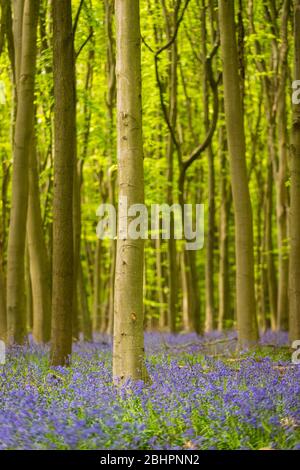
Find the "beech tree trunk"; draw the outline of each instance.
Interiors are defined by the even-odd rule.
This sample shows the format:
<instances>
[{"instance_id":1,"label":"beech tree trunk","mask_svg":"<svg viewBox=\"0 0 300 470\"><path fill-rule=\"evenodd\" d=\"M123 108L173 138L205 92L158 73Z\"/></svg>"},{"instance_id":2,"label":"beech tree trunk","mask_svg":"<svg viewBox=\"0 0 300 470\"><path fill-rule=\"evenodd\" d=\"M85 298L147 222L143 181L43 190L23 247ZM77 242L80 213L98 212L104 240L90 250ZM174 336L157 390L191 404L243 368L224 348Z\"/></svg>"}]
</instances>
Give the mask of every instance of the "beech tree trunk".
<instances>
[{"instance_id":1,"label":"beech tree trunk","mask_svg":"<svg viewBox=\"0 0 300 470\"><path fill-rule=\"evenodd\" d=\"M36 53L37 22L39 6L39 0L25 0L24 9L22 0L14 2L15 12L18 12L18 25L22 32L19 31L17 38L21 38L21 52L19 48L16 55L17 101L16 123L15 127L13 151L12 194L12 199L8 243L7 270L7 330L9 344L24 342L26 335L26 311L25 288L25 250L26 224L28 200L28 174L31 139L34 131L33 125L34 109L34 96ZM22 26L20 25L22 12Z\"/></svg>"},{"instance_id":2,"label":"beech tree trunk","mask_svg":"<svg viewBox=\"0 0 300 470\"><path fill-rule=\"evenodd\" d=\"M213 330L215 313L214 308L214 241L215 219L215 185L214 162L214 156L211 142L207 147L208 171L208 217L207 224L206 247L205 270L205 332L209 332ZM209 98L208 75L206 62L207 52L207 37L206 14L207 5L205 0L203 0L202 9L202 54L204 66L203 80L204 118L205 133L209 131L210 124L209 119Z\"/></svg>"},{"instance_id":3,"label":"beech tree trunk","mask_svg":"<svg viewBox=\"0 0 300 470\"><path fill-rule=\"evenodd\" d=\"M272 173L272 167L270 162L267 170L267 178L265 200L265 243L264 243L266 251L265 258L266 258L267 272L268 297L269 303L271 326L271 328L274 332L277 328L277 283L275 266L274 255L273 239L272 234L272 224L273 202L273 193L272 188L273 184Z\"/></svg>"},{"instance_id":4,"label":"beech tree trunk","mask_svg":"<svg viewBox=\"0 0 300 470\"><path fill-rule=\"evenodd\" d=\"M141 64L139 0L116 0L116 31L117 57L116 66L117 88L117 145L119 180L119 197L127 197L128 206L144 203L142 122L141 93ZM116 382L122 382L127 379L138 380L146 378L144 359L143 310L143 277L144 243L142 239L132 240L128 236L121 240L118 236L117 247L114 318L113 375ZM120 224L120 210L117 218Z\"/></svg>"},{"instance_id":5,"label":"beech tree trunk","mask_svg":"<svg viewBox=\"0 0 300 470\"><path fill-rule=\"evenodd\" d=\"M286 85L288 69L288 65L287 61L288 55L288 23L291 0L285 0L283 3L281 19L280 44L280 56L279 79L278 94L277 98L278 104L277 114L278 124L278 136L279 152L278 167L275 176L277 185L276 198L276 208L278 235L278 249L279 253L278 266L278 287L277 310L277 329L287 331L288 329L288 274L289 270L288 263L287 241L288 235L287 217L288 213L288 196L286 184L287 178L287 155L288 149L287 120L286 97Z\"/></svg>"},{"instance_id":6,"label":"beech tree trunk","mask_svg":"<svg viewBox=\"0 0 300 470\"><path fill-rule=\"evenodd\" d=\"M81 320L83 337L84 341L92 341L93 339L92 323L90 315L87 296L86 287L87 282L84 276L83 267L81 262L79 268L78 291L78 298L81 315Z\"/></svg>"},{"instance_id":7,"label":"beech tree trunk","mask_svg":"<svg viewBox=\"0 0 300 470\"><path fill-rule=\"evenodd\" d=\"M73 191L75 143L76 116L75 105L75 79L71 0L53 0L52 4L53 12L53 50L54 92L55 103L54 108L55 144L54 163L53 225L53 280L52 303L52 336L51 365L68 365L72 348L72 321L74 281L73 244Z\"/></svg>"},{"instance_id":8,"label":"beech tree trunk","mask_svg":"<svg viewBox=\"0 0 300 470\"><path fill-rule=\"evenodd\" d=\"M116 172L113 170L115 147L113 135L114 117L114 111L116 94L115 61L115 39L113 33L113 12L114 14L113 0L105 0L105 25L107 40L107 92L106 96L107 116L107 144L108 162L109 166L108 171L108 193L109 203L115 207L116 198L115 195ZM112 336L113 333L114 311L114 288L115 280L116 258L116 240L111 240L109 249L110 253L109 295L108 304L108 312L107 333Z\"/></svg>"},{"instance_id":9,"label":"beech tree trunk","mask_svg":"<svg viewBox=\"0 0 300 470\"><path fill-rule=\"evenodd\" d=\"M14 60L15 76L16 86L18 86L18 81L20 76L21 68L22 47L23 43L22 35L23 25L23 16L24 10L25 0L13 0L13 29L14 51Z\"/></svg>"},{"instance_id":10,"label":"beech tree trunk","mask_svg":"<svg viewBox=\"0 0 300 470\"><path fill-rule=\"evenodd\" d=\"M227 174L228 170L228 164L226 160L225 131L224 125L219 129L219 148L221 172L220 179L220 191L221 203L220 210L219 233L219 281L218 286L219 298L218 321L218 330L222 331L225 325L225 321L229 319L230 313L230 293L229 270L229 256L228 249L229 227L229 212L231 200L230 186L228 180Z\"/></svg>"},{"instance_id":11,"label":"beech tree trunk","mask_svg":"<svg viewBox=\"0 0 300 470\"><path fill-rule=\"evenodd\" d=\"M249 191L246 163L244 119L242 102L240 90L240 80L238 70L238 60L235 30L234 1L230 0L219 0L219 15L221 38L221 47L223 66L225 113L230 161L230 166L235 222L236 248L236 294L238 339L241 346L247 346L256 342L258 337L256 318L254 272L253 233L252 210Z\"/></svg>"},{"instance_id":12,"label":"beech tree trunk","mask_svg":"<svg viewBox=\"0 0 300 470\"><path fill-rule=\"evenodd\" d=\"M103 323L104 310L101 305L102 299L102 289L103 289L101 272L102 274L101 265L101 260L103 252L102 245L102 240L97 240L94 259L93 285L93 305L92 316L93 330L97 332L101 332L101 326Z\"/></svg>"},{"instance_id":13,"label":"beech tree trunk","mask_svg":"<svg viewBox=\"0 0 300 470\"><path fill-rule=\"evenodd\" d=\"M5 283L4 258L5 236L4 237L5 227L5 214L3 218L3 211L5 211L5 205L2 200L2 215L0 225L0 340L6 341L7 324L6 311L6 294Z\"/></svg>"},{"instance_id":14,"label":"beech tree trunk","mask_svg":"<svg viewBox=\"0 0 300 470\"><path fill-rule=\"evenodd\" d=\"M2 268L1 259L0 261L0 340L6 341L6 332L7 328L6 313L6 307L5 288L5 281L4 274Z\"/></svg>"},{"instance_id":15,"label":"beech tree trunk","mask_svg":"<svg viewBox=\"0 0 300 470\"><path fill-rule=\"evenodd\" d=\"M289 335L291 341L300 340L300 247L300 214L299 210L300 206L300 104L293 104L293 124L292 135L291 158L291 190L290 213L290 265L289 304L290 308L289 315ZM294 5L294 25L295 29L294 34L294 51L295 57L294 74L295 80L300 80L300 0L295 0Z\"/></svg>"},{"instance_id":16,"label":"beech tree trunk","mask_svg":"<svg viewBox=\"0 0 300 470\"><path fill-rule=\"evenodd\" d=\"M156 256L155 254L156 264L156 279L157 297L157 301L159 304L159 328L162 332L166 329L167 323L167 314L165 306L166 301L165 300L164 289L163 291L164 286L163 281L164 281L163 276L162 255L161 248L161 238L157 238L155 241L155 250Z\"/></svg>"},{"instance_id":17,"label":"beech tree trunk","mask_svg":"<svg viewBox=\"0 0 300 470\"><path fill-rule=\"evenodd\" d=\"M177 268L176 241L174 235L175 230L174 225L174 217L173 212L171 212L170 223L170 237L167 241L168 265L169 268L168 273L168 325L170 332L175 333L177 326L176 326L178 303L178 289ZM169 114L169 118L172 128L176 130L177 116L177 70L178 54L176 41L171 45L170 56L171 63L170 70L170 79L169 90L170 97ZM174 143L170 132L168 136L167 153L168 166L167 175L168 184L167 197L168 205L172 206L174 201L173 194L174 166Z\"/></svg>"},{"instance_id":18,"label":"beech tree trunk","mask_svg":"<svg viewBox=\"0 0 300 470\"><path fill-rule=\"evenodd\" d=\"M30 271L30 264L29 255L28 242L26 238L25 259L25 288L26 310L26 327L28 331L32 332L33 330L33 300L32 287Z\"/></svg>"},{"instance_id":19,"label":"beech tree trunk","mask_svg":"<svg viewBox=\"0 0 300 470\"><path fill-rule=\"evenodd\" d=\"M199 303L197 303L194 295L192 265L194 252L192 251L183 250L181 254L182 288L182 293L183 297L182 304L183 328L185 332L195 332L199 333L200 326L197 323L197 316L200 320L200 308Z\"/></svg>"},{"instance_id":20,"label":"beech tree trunk","mask_svg":"<svg viewBox=\"0 0 300 470\"><path fill-rule=\"evenodd\" d=\"M75 150L74 159L73 192L73 243L74 253L73 255L74 271L73 286L74 284L73 295L72 320L72 337L74 341L79 340L80 330L80 316L79 293L80 289L79 280L79 274L81 261L80 257L81 235L81 188L80 175L78 165L74 163L77 159L76 155L77 153L76 144L74 144ZM74 85L75 87L75 80Z\"/></svg>"},{"instance_id":21,"label":"beech tree trunk","mask_svg":"<svg viewBox=\"0 0 300 470\"><path fill-rule=\"evenodd\" d=\"M50 267L44 235L40 203L39 188L39 178L37 166L37 161L35 139L33 136L30 152L29 175L29 192L28 203L27 226L27 242L29 254L29 264L32 292L33 314L33 337L36 343L44 343L50 341L51 323L51 288Z\"/></svg>"}]
</instances>

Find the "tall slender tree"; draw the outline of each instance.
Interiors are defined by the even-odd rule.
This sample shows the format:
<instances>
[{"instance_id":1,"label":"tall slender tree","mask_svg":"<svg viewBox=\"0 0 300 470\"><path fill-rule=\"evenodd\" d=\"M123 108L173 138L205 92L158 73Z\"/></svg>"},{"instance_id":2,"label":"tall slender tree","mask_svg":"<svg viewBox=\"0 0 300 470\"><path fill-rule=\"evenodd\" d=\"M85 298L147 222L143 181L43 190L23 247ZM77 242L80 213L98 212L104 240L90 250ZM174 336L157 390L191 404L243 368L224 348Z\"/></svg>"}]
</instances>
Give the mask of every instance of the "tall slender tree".
<instances>
[{"instance_id":1,"label":"tall slender tree","mask_svg":"<svg viewBox=\"0 0 300 470\"><path fill-rule=\"evenodd\" d=\"M214 329L214 325L215 310L214 305L214 249L215 227L215 184L214 161L214 155L211 141L207 147L208 169L208 224L206 249L205 272L205 301L206 305L205 310L205 331L208 332ZM205 132L208 133L210 125L209 118L209 93L208 70L206 59L208 54L207 45L207 16L206 14L208 7L206 0L202 0L202 47L203 63L205 64L203 78L203 99ZM214 29L213 18L211 19L212 29ZM212 38L215 42L216 37Z\"/></svg>"},{"instance_id":2,"label":"tall slender tree","mask_svg":"<svg viewBox=\"0 0 300 470\"><path fill-rule=\"evenodd\" d=\"M73 219L72 215L73 203L73 188L75 157L75 131L76 127L75 96L75 71L71 0L53 0L52 4L53 26L53 60L54 82L54 96L55 100L54 111L55 142L54 165L53 223L53 281L52 304L52 337L51 360L52 365L68 365L72 348L72 322L74 269L73 260Z\"/></svg>"},{"instance_id":3,"label":"tall slender tree","mask_svg":"<svg viewBox=\"0 0 300 470\"><path fill-rule=\"evenodd\" d=\"M0 265L0 340L6 340L7 321L6 316L6 307L5 288L5 280L3 271L2 266L2 262Z\"/></svg>"},{"instance_id":4,"label":"tall slender tree","mask_svg":"<svg viewBox=\"0 0 300 470\"><path fill-rule=\"evenodd\" d=\"M225 114L230 161L230 167L234 209L236 242L236 285L237 307L237 324L240 346L246 346L256 341L258 335L256 321L254 274L253 236L252 213L248 182L246 163L245 135L243 110L238 69L238 58L235 25L234 2L230 0L219 0L219 16L221 39L221 48L223 67Z\"/></svg>"},{"instance_id":5,"label":"tall slender tree","mask_svg":"<svg viewBox=\"0 0 300 470\"><path fill-rule=\"evenodd\" d=\"M139 7L139 0L116 0L115 6L116 22L116 50L117 54L116 65L117 89L117 141L119 198L127 198L128 207L134 204L142 204L144 200L142 123L141 88L140 16ZM137 380L145 378L143 323L143 275L144 243L142 239L131 239L128 235L117 241L116 277L115 288L114 321L113 374L116 381L121 382L127 379ZM118 220L120 225L122 213L119 209Z\"/></svg>"},{"instance_id":6,"label":"tall slender tree","mask_svg":"<svg viewBox=\"0 0 300 470\"><path fill-rule=\"evenodd\" d=\"M291 203L290 210L290 263L289 296L289 307L290 305L289 319L290 323L289 328L290 341L300 339L300 247L300 216L299 212L300 202L300 103L295 102L293 105L293 122L292 135L291 158ZM295 57L294 70L294 74L295 80L300 80L300 0L294 0L294 53Z\"/></svg>"},{"instance_id":7,"label":"tall slender tree","mask_svg":"<svg viewBox=\"0 0 300 470\"><path fill-rule=\"evenodd\" d=\"M220 205L219 236L219 276L218 291L219 297L218 320L218 330L222 332L226 320L229 320L230 314L230 297L229 262L229 251L228 247L229 243L229 214L231 203L231 197L230 186L228 180L228 170L226 138L224 124L219 129L219 137L218 141L219 145L220 167L220 196L221 200Z\"/></svg>"},{"instance_id":8,"label":"tall slender tree","mask_svg":"<svg viewBox=\"0 0 300 470\"><path fill-rule=\"evenodd\" d=\"M5 254L6 248L6 243L7 207L8 186L10 178L10 163L2 161L1 203L0 243L0 340L6 340L7 325L6 286L6 258ZM3 52L6 44L12 70L13 84L15 81L14 53L12 26L12 16L11 3L4 0L0 1L0 14L1 18L0 23L0 57Z\"/></svg>"},{"instance_id":9,"label":"tall slender tree","mask_svg":"<svg viewBox=\"0 0 300 470\"><path fill-rule=\"evenodd\" d=\"M9 230L7 268L7 317L8 343L22 343L26 337L25 292L25 242L28 199L28 171L31 140L34 130L34 97L36 53L37 22L39 7L39 0L15 0L14 4L15 24L14 34L15 32L16 56L17 104L13 151L12 201Z\"/></svg>"},{"instance_id":10,"label":"tall slender tree","mask_svg":"<svg viewBox=\"0 0 300 470\"><path fill-rule=\"evenodd\" d=\"M115 181L116 173L113 168L115 148L113 131L114 121L114 112L116 97L116 86L115 69L116 65L115 48L115 40L113 31L114 5L113 0L105 0L105 28L107 40L106 62L107 78L107 91L106 95L107 117L107 152L109 169L108 167L108 196L110 204L115 205ZM114 301L114 288L116 261L116 240L110 240L110 267L109 290L108 313L107 333L112 335L113 331Z\"/></svg>"},{"instance_id":11,"label":"tall slender tree","mask_svg":"<svg viewBox=\"0 0 300 470\"><path fill-rule=\"evenodd\" d=\"M279 252L278 267L278 287L277 310L277 325L278 329L288 331L288 275L289 269L287 251L288 225L288 193L286 184L287 178L287 165L288 143L286 93L286 85L288 73L288 23L290 12L291 0L284 0L280 20L280 40L277 93L276 101L278 136L278 141L279 153L277 165L274 165L276 188L276 208L278 235L278 248Z\"/></svg>"},{"instance_id":12,"label":"tall slender tree","mask_svg":"<svg viewBox=\"0 0 300 470\"><path fill-rule=\"evenodd\" d=\"M50 266L43 229L39 189L39 178L37 164L35 137L33 137L31 143L29 163L29 190L28 203L27 226L27 240L29 256L29 265L32 291L33 323L33 338L38 344L50 341L51 319L51 279Z\"/></svg>"}]
</instances>

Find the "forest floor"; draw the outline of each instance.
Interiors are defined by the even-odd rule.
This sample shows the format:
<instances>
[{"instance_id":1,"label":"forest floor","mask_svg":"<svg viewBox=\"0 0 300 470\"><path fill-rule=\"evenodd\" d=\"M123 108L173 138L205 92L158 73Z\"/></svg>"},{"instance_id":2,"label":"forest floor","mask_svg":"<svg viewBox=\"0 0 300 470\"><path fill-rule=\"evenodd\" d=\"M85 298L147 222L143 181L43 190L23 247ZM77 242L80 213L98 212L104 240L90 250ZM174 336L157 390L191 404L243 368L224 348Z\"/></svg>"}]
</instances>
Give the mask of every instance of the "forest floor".
<instances>
[{"instance_id":1,"label":"forest floor","mask_svg":"<svg viewBox=\"0 0 300 470\"><path fill-rule=\"evenodd\" d=\"M118 390L112 385L111 347L108 337L98 337L94 343L75 343L71 368L49 369L47 347L30 346L17 348L9 352L6 364L0 367L0 449L262 449L266 448L283 449L300 449L300 365L293 365L285 334L275 335L269 332L262 337L260 346L253 352L236 353L234 332L225 337L215 334L203 338L192 334L176 336L146 333L147 366L152 382L147 385L140 383L124 387Z\"/></svg>"}]
</instances>

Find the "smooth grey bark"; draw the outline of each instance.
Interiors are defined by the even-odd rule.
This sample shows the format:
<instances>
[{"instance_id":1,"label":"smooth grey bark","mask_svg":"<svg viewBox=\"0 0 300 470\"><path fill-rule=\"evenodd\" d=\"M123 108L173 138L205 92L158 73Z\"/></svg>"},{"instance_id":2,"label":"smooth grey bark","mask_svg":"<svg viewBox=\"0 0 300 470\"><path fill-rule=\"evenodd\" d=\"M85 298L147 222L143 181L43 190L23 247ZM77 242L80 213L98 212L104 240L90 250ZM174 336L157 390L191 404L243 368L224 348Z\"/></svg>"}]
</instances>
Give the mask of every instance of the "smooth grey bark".
<instances>
[{"instance_id":1,"label":"smooth grey bark","mask_svg":"<svg viewBox=\"0 0 300 470\"><path fill-rule=\"evenodd\" d=\"M221 202L220 209L219 232L219 268L218 291L219 297L218 320L218 330L222 331L225 325L226 320L228 320L230 316L230 293L229 270L229 252L228 248L229 242L229 214L231 203L231 193L230 186L227 175L228 171L228 164L226 154L227 149L226 144L225 128L223 125L219 130L219 150L221 171L220 180L220 194Z\"/></svg>"},{"instance_id":2,"label":"smooth grey bark","mask_svg":"<svg viewBox=\"0 0 300 470\"><path fill-rule=\"evenodd\" d=\"M206 247L205 270L205 332L213 331L215 318L214 291L214 263L215 223L215 183L214 160L214 155L211 142L207 147L208 175L208 213ZM206 61L208 51L207 50L207 37L206 14L207 5L205 0L203 0L202 9L202 52L204 67L203 79L204 119L205 132L208 133L210 125L209 120L209 98L208 71Z\"/></svg>"},{"instance_id":3,"label":"smooth grey bark","mask_svg":"<svg viewBox=\"0 0 300 470\"><path fill-rule=\"evenodd\" d=\"M83 337L84 341L92 341L93 337L92 322L89 309L87 296L86 287L87 282L84 276L83 267L81 262L79 268L78 291L78 297L80 310L81 314L81 318Z\"/></svg>"},{"instance_id":4,"label":"smooth grey bark","mask_svg":"<svg viewBox=\"0 0 300 470\"><path fill-rule=\"evenodd\" d=\"M28 200L28 174L31 139L34 131L33 121L34 115L34 92L35 78L37 22L39 5L39 0L25 0L23 9L23 2L16 0L14 4L14 14L19 14L18 21L19 31L17 35L17 40L21 39L21 47L16 54L17 102L16 120L14 136L13 153L12 188L12 194L7 256L7 339L9 344L24 342L26 335L26 312L25 289L25 250L26 224ZM22 27L20 17L23 10Z\"/></svg>"},{"instance_id":5,"label":"smooth grey bark","mask_svg":"<svg viewBox=\"0 0 300 470\"><path fill-rule=\"evenodd\" d=\"M286 184L287 178L287 165L288 147L286 87L288 72L288 23L291 1L289 0L284 0L280 20L281 25L280 32L279 67L278 71L279 77L278 89L276 98L277 104L277 117L279 154L277 168L275 169L276 187L277 187L276 196L277 233L279 254L278 265L278 287L277 310L277 329L287 331L288 329L288 274L289 270L288 261L288 193Z\"/></svg>"},{"instance_id":6,"label":"smooth grey bark","mask_svg":"<svg viewBox=\"0 0 300 470\"><path fill-rule=\"evenodd\" d=\"M92 323L94 331L99 332L102 330L104 311L102 304L103 297L102 294L103 288L101 263L103 252L102 244L102 240L97 240L94 259L93 285L93 306Z\"/></svg>"},{"instance_id":7,"label":"smooth grey bark","mask_svg":"<svg viewBox=\"0 0 300 470\"><path fill-rule=\"evenodd\" d=\"M236 294L238 339L241 346L248 346L256 342L258 338L256 318L254 272L253 233L252 210L249 192L246 159L244 121L242 101L240 90L240 80L238 70L238 60L235 27L234 2L230 0L219 0L219 15L223 69L225 114L230 162L230 169L233 198L235 221L236 249Z\"/></svg>"},{"instance_id":8,"label":"smooth grey bark","mask_svg":"<svg viewBox=\"0 0 300 470\"><path fill-rule=\"evenodd\" d=\"M116 178L116 173L113 168L114 162L113 156L115 152L115 147L113 134L114 118L114 110L116 98L116 79L115 70L116 66L115 49L115 40L113 32L113 24L114 4L113 0L105 0L105 25L107 41L107 49L106 53L107 57L107 91L106 96L107 118L107 143L108 163L109 167L108 172L108 195L109 203L115 207L116 198L115 194ZM111 240L109 249L110 255L109 293L108 306L108 312L107 333L111 335L113 334L114 315L114 291L115 281L116 259L116 240Z\"/></svg>"},{"instance_id":9,"label":"smooth grey bark","mask_svg":"<svg viewBox=\"0 0 300 470\"><path fill-rule=\"evenodd\" d=\"M119 198L126 197L128 206L144 203L143 158L141 90L141 64L139 0L116 0L115 4L116 12L116 46L117 55L116 66L117 88L117 141ZM113 378L118 383L123 382L128 379L139 380L146 378L146 371L144 361L143 308L143 278L144 244L142 239L132 239L128 236L118 237L117 250L114 313ZM120 210L119 209L118 220L120 225Z\"/></svg>"},{"instance_id":10,"label":"smooth grey bark","mask_svg":"<svg viewBox=\"0 0 300 470\"><path fill-rule=\"evenodd\" d=\"M51 278L50 267L45 239L43 231L43 224L40 204L39 185L39 178L37 164L37 160L35 140L33 136L30 151L29 174L29 189L28 202L27 225L27 241L29 256L29 267L31 280L33 319L33 337L35 342L40 343L45 343L50 340L51 328Z\"/></svg>"},{"instance_id":11,"label":"smooth grey bark","mask_svg":"<svg viewBox=\"0 0 300 470\"><path fill-rule=\"evenodd\" d=\"M171 213L170 224L170 237L167 242L168 264L169 268L168 273L168 327L171 332L176 332L177 326L178 301L177 256L176 241L174 235L174 218L173 213ZM177 68L178 58L177 43L175 40L171 47L170 54L170 58L171 64L169 70L170 76L169 93L170 97L169 112L169 118L172 128L175 129L177 121ZM167 195L167 199L169 206L172 206L174 201L173 196L174 170L174 144L172 136L169 133L168 137L167 150L167 159L168 163L167 178L168 184Z\"/></svg>"}]
</instances>

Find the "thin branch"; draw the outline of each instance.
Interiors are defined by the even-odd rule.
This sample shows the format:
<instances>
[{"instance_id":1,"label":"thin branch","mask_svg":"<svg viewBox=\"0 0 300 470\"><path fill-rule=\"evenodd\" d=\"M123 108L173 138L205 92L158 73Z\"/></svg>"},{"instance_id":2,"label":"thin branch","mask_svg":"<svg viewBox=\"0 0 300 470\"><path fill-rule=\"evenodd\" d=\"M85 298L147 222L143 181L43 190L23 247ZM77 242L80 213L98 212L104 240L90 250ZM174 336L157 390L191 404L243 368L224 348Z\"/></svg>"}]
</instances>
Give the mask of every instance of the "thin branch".
<instances>
[{"instance_id":1,"label":"thin branch","mask_svg":"<svg viewBox=\"0 0 300 470\"><path fill-rule=\"evenodd\" d=\"M187 8L190 1L191 0L186 0L185 4L183 8L180 16L177 22L176 21L175 29L173 35L168 42L156 51L155 56L157 57L164 51L170 47L175 41L176 40L179 28L180 25L183 20L184 16L184 14Z\"/></svg>"},{"instance_id":2,"label":"thin branch","mask_svg":"<svg viewBox=\"0 0 300 470\"><path fill-rule=\"evenodd\" d=\"M151 47L146 41L144 37L141 35L141 38L142 42L151 53L155 54L155 52Z\"/></svg>"},{"instance_id":3,"label":"thin branch","mask_svg":"<svg viewBox=\"0 0 300 470\"><path fill-rule=\"evenodd\" d=\"M182 10L180 16L175 25L175 29L173 34L169 41L155 52L154 59L155 63L155 67L156 79L159 90L160 99L161 107L163 112L164 118L171 136L173 142L176 148L177 153L180 164L181 162L181 150L180 145L177 139L175 130L172 125L170 121L168 111L164 101L163 85L160 77L159 70L159 55L164 51L168 49L175 41L177 37L180 25L183 20L185 12L189 4L190 0L186 0L186 1ZM180 5L180 2L177 3L177 8L175 12L176 17L178 13L178 9Z\"/></svg>"},{"instance_id":4,"label":"thin branch","mask_svg":"<svg viewBox=\"0 0 300 470\"><path fill-rule=\"evenodd\" d=\"M73 37L75 37L76 32L78 24L81 11L83 6L84 0L81 0L75 17L73 28Z\"/></svg>"},{"instance_id":5,"label":"thin branch","mask_svg":"<svg viewBox=\"0 0 300 470\"><path fill-rule=\"evenodd\" d=\"M164 98L163 85L160 77L159 70L159 55L164 51L168 49L175 41L177 37L180 25L183 20L185 12L191 0L186 0L186 1L182 10L180 16L175 25L175 29L173 35L166 44L161 47L155 52L153 50L143 37L141 37L142 41L147 48L150 52L154 53L155 71L157 84L159 89L160 102L164 117L166 123L171 136L173 142L176 148L179 159L181 162L181 152L180 145L176 137L176 133L171 124L169 117L167 108L164 102ZM176 18L182 1L177 2L174 14Z\"/></svg>"},{"instance_id":6,"label":"thin branch","mask_svg":"<svg viewBox=\"0 0 300 470\"><path fill-rule=\"evenodd\" d=\"M218 38L211 52L206 60L206 65L208 74L208 78L211 88L213 92L213 116L212 120L211 125L203 142L196 147L188 159L183 162L182 167L180 178L180 182L182 183L184 179L186 171L191 165L207 148L211 141L216 128L218 117L219 110L218 87L219 83L221 79L221 73L216 81L214 78L211 63L213 58L218 50L219 44L219 40Z\"/></svg>"},{"instance_id":7,"label":"thin branch","mask_svg":"<svg viewBox=\"0 0 300 470\"><path fill-rule=\"evenodd\" d=\"M158 62L159 60L158 56L155 55L155 67L156 79L159 90L159 93L161 106L166 124L171 135L172 140L176 148L178 155L182 154L181 153L180 144L179 144L174 130L169 118L168 111L166 105L164 101L163 85L161 80L160 78Z\"/></svg>"},{"instance_id":8,"label":"thin branch","mask_svg":"<svg viewBox=\"0 0 300 470\"><path fill-rule=\"evenodd\" d=\"M76 60L77 59L85 46L93 36L94 33L93 30L92 30L89 35L83 43L75 55Z\"/></svg>"}]
</instances>

